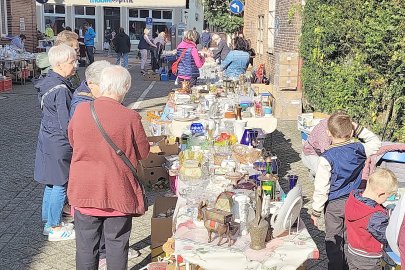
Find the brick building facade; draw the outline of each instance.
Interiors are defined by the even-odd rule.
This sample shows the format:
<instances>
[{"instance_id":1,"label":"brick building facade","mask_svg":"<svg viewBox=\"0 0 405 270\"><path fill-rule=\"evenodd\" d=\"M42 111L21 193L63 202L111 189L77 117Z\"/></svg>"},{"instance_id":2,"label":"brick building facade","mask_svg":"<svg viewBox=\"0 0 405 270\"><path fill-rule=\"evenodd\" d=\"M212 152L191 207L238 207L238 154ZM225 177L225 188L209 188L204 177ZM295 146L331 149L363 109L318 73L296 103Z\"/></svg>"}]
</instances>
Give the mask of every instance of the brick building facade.
<instances>
[{"instance_id":1,"label":"brick building facade","mask_svg":"<svg viewBox=\"0 0 405 270\"><path fill-rule=\"evenodd\" d=\"M299 76L299 71L300 61L298 56L299 48L299 39L301 26L300 9L301 11L302 0L245 0L244 23L244 36L251 41L252 45L256 52L256 56L254 60L254 66L256 67L260 64L265 64L266 73L274 87L282 89L300 89Z\"/></svg>"},{"instance_id":2,"label":"brick building facade","mask_svg":"<svg viewBox=\"0 0 405 270\"><path fill-rule=\"evenodd\" d=\"M244 23L244 35L251 43L256 52L256 56L254 60L254 66L257 67L261 64L265 64L266 75L270 80L270 85L261 87L268 87L274 98L272 106L275 117L286 120L296 120L298 115L302 113L302 92L300 78L300 67L302 63L299 56L299 43L300 31L302 23L301 18L301 8L304 3L303 0L245 0Z\"/></svg>"},{"instance_id":3,"label":"brick building facade","mask_svg":"<svg viewBox=\"0 0 405 270\"><path fill-rule=\"evenodd\" d=\"M34 52L38 44L37 40L36 25L36 16L35 1L29 0L0 0L0 1L4 1L2 7L6 6L6 16L3 15L3 19L6 18L7 29L6 33L1 33L2 35L15 36L22 34L24 34L27 38L25 42L25 48L27 51ZM4 45L10 42L2 37L0 44Z\"/></svg>"}]
</instances>

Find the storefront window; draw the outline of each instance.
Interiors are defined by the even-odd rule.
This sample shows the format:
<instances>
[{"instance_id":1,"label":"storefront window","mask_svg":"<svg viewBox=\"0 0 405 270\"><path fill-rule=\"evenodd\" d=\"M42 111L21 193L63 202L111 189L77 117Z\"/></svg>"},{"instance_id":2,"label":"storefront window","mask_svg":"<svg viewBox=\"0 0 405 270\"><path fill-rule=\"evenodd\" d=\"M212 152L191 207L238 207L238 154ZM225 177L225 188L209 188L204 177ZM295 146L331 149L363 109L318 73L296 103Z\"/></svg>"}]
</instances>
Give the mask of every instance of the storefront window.
<instances>
[{"instance_id":1,"label":"storefront window","mask_svg":"<svg viewBox=\"0 0 405 270\"><path fill-rule=\"evenodd\" d=\"M95 17L95 7L87 6L76 6L74 7L75 15L75 29L81 29L83 28L83 24L87 22L96 32Z\"/></svg>"},{"instance_id":2,"label":"storefront window","mask_svg":"<svg viewBox=\"0 0 405 270\"><path fill-rule=\"evenodd\" d=\"M78 15L85 15L85 7L83 6L75 6L75 14Z\"/></svg>"},{"instance_id":3,"label":"storefront window","mask_svg":"<svg viewBox=\"0 0 405 270\"><path fill-rule=\"evenodd\" d=\"M145 18L149 17L149 10L140 10L140 18Z\"/></svg>"},{"instance_id":4,"label":"storefront window","mask_svg":"<svg viewBox=\"0 0 405 270\"><path fill-rule=\"evenodd\" d=\"M171 21L172 17L172 11L163 11L163 19L170 19Z\"/></svg>"},{"instance_id":5,"label":"storefront window","mask_svg":"<svg viewBox=\"0 0 405 270\"><path fill-rule=\"evenodd\" d=\"M45 26L48 25L53 29L55 35L56 35L65 29L65 17L50 16L46 16L44 17L45 21Z\"/></svg>"},{"instance_id":6,"label":"storefront window","mask_svg":"<svg viewBox=\"0 0 405 270\"><path fill-rule=\"evenodd\" d=\"M152 31L152 37L156 36L160 32L168 32L172 24L172 10L149 10L129 9L129 35L131 40L140 40L143 34L144 29L146 26L146 18L151 17L153 18Z\"/></svg>"},{"instance_id":7,"label":"storefront window","mask_svg":"<svg viewBox=\"0 0 405 270\"><path fill-rule=\"evenodd\" d=\"M63 5L55 5L55 13L58 14L65 14L65 6Z\"/></svg>"},{"instance_id":8,"label":"storefront window","mask_svg":"<svg viewBox=\"0 0 405 270\"><path fill-rule=\"evenodd\" d=\"M157 19L161 19L161 11L159 10L153 10L152 13L152 18Z\"/></svg>"},{"instance_id":9,"label":"storefront window","mask_svg":"<svg viewBox=\"0 0 405 270\"><path fill-rule=\"evenodd\" d=\"M44 4L44 19L45 25L44 29L48 25L52 28L55 35L64 30L66 26L65 23L65 9L64 5L46 4Z\"/></svg>"},{"instance_id":10,"label":"storefront window","mask_svg":"<svg viewBox=\"0 0 405 270\"><path fill-rule=\"evenodd\" d=\"M146 22L144 21L130 21L129 24L129 35L131 40L140 40L141 36L142 37L144 29L146 26Z\"/></svg>"},{"instance_id":11,"label":"storefront window","mask_svg":"<svg viewBox=\"0 0 405 270\"><path fill-rule=\"evenodd\" d=\"M137 9L129 9L129 17L132 18L138 18L139 16L139 10Z\"/></svg>"}]
</instances>

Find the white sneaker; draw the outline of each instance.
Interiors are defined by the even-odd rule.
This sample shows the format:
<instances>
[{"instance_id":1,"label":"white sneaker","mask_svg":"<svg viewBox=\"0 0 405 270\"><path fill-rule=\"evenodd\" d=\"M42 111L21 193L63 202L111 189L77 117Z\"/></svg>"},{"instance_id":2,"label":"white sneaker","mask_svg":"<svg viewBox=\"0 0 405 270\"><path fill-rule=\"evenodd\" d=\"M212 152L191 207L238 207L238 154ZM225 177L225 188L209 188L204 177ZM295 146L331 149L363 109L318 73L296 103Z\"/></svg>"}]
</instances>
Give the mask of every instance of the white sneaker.
<instances>
[{"instance_id":1,"label":"white sneaker","mask_svg":"<svg viewBox=\"0 0 405 270\"><path fill-rule=\"evenodd\" d=\"M63 224L64 225L59 228L61 229L56 229L52 228L49 232L48 239L48 241L55 241L74 240L75 238L75 232L72 224L67 225Z\"/></svg>"}]
</instances>

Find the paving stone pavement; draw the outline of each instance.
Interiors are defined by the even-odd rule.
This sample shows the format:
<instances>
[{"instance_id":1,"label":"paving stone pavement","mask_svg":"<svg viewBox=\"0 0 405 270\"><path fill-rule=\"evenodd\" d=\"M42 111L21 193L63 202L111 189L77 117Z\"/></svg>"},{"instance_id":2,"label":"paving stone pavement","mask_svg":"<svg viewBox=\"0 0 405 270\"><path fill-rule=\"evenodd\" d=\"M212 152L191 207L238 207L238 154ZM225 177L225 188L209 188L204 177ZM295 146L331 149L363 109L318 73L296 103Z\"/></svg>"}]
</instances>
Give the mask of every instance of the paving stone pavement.
<instances>
[{"instance_id":1,"label":"paving stone pavement","mask_svg":"<svg viewBox=\"0 0 405 270\"><path fill-rule=\"evenodd\" d=\"M38 130L40 119L40 113L36 93L30 82L23 86L15 85L12 92L0 94L0 202L0 269L30 269L37 270L60 269L75 269L75 241L55 242L49 242L42 234L42 223L40 217L42 198L43 186L33 181L33 169ZM301 163L299 156L301 149L301 140L294 121L280 121L277 130L273 136L274 151L281 161L280 176L284 177L289 174L295 174L299 176L299 181L302 185L305 197L305 205L300 215L317 244L320 251L320 259L307 261L307 269L326 269L327 262L323 237L324 233L311 225L307 210L313 189L313 185L306 170ZM133 229L130 241L130 245L141 252L142 256L129 260L129 269L140 269L150 261L150 220L152 212L151 206L145 216L133 219ZM147 110L160 109L165 103L167 94L173 86L173 82L156 82L140 104L138 109L144 116ZM137 59L131 59L132 88L124 101L125 106L134 103L151 84L142 80ZM153 199L158 193L151 193L149 198ZM282 186L286 187L286 181L281 179ZM80 69L80 74L83 78L84 69ZM95 59L107 58L99 55ZM113 57L107 59L114 63Z\"/></svg>"}]
</instances>

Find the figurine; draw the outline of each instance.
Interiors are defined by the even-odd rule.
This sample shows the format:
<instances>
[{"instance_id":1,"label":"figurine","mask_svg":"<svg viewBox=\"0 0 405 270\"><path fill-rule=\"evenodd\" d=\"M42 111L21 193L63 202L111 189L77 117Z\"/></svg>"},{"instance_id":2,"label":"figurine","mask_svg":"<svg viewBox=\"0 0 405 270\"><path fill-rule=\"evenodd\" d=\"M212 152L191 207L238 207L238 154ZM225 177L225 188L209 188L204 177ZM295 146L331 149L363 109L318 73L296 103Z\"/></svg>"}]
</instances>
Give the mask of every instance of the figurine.
<instances>
[{"instance_id":1,"label":"figurine","mask_svg":"<svg viewBox=\"0 0 405 270\"><path fill-rule=\"evenodd\" d=\"M218 246L220 245L225 235L229 246L230 246L236 242L231 239L232 235L236 234L239 228L236 223L232 222L232 214L218 209L207 209L207 202L204 201L199 204L198 210L198 214L197 219L200 220L204 220L204 225L208 232L208 243L212 243L212 233L215 232L219 237Z\"/></svg>"}]
</instances>

